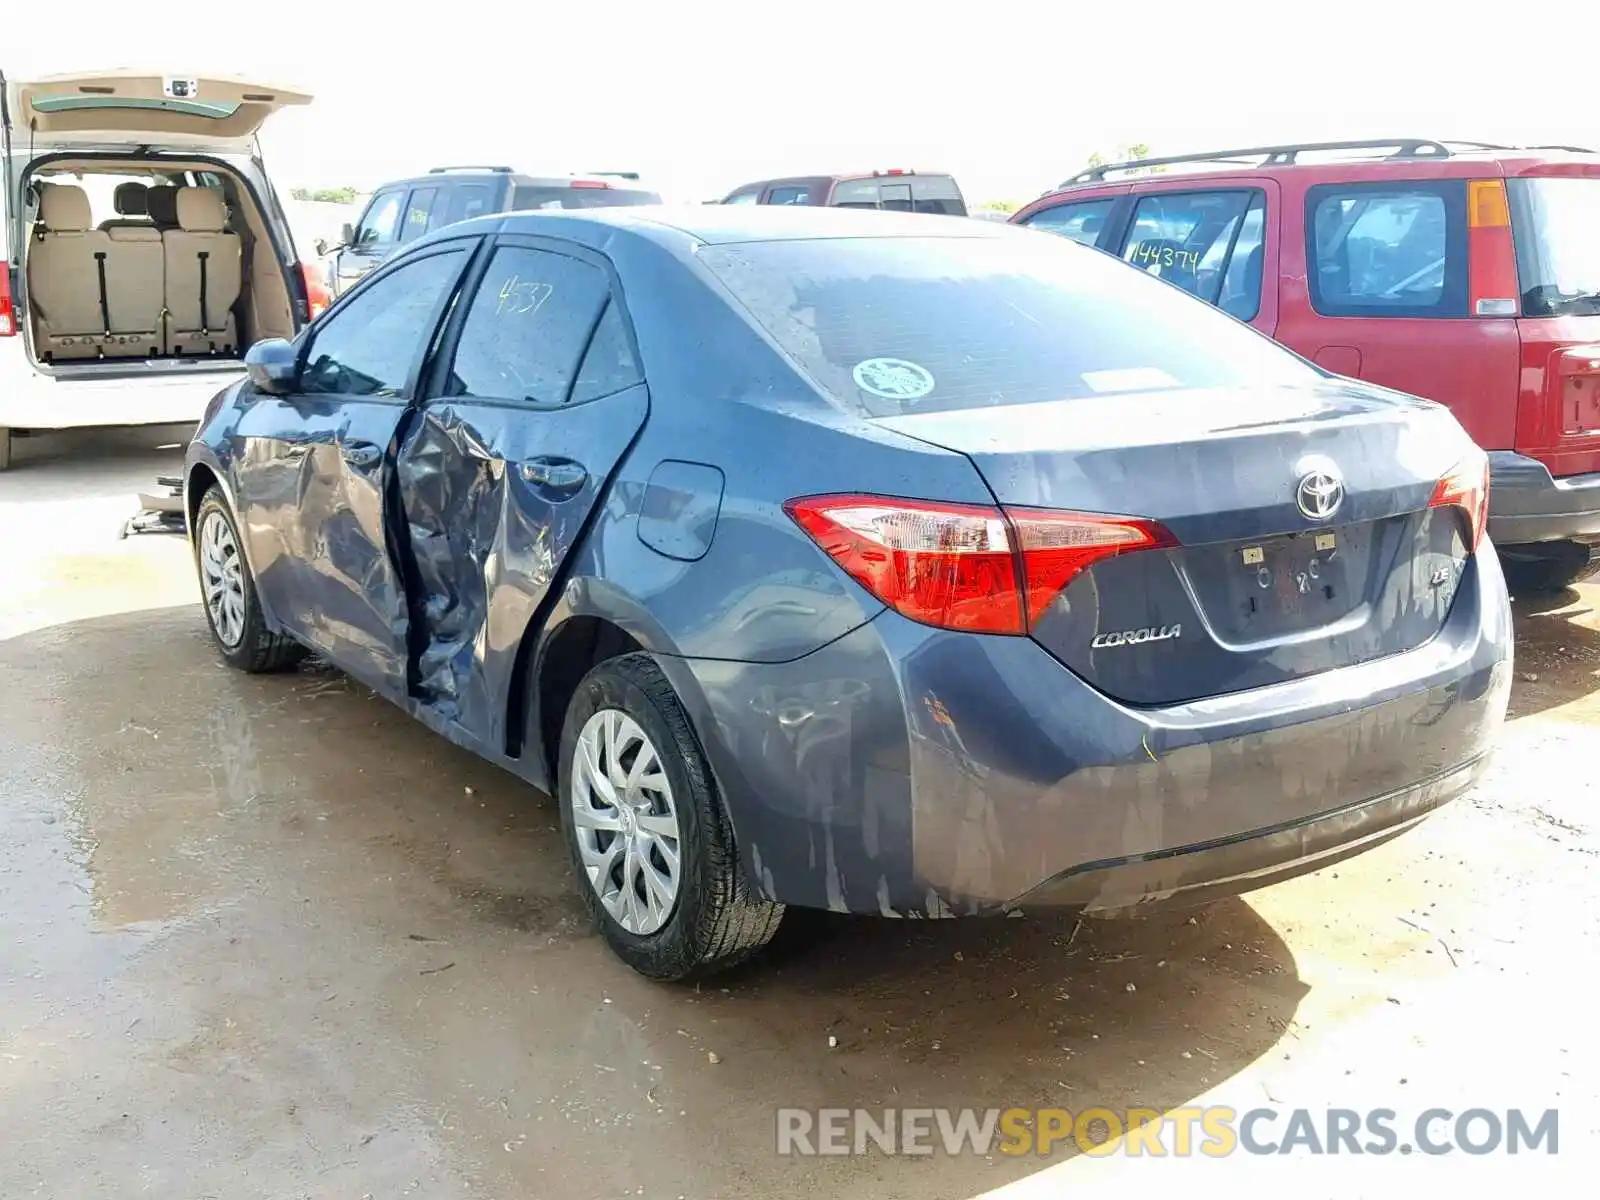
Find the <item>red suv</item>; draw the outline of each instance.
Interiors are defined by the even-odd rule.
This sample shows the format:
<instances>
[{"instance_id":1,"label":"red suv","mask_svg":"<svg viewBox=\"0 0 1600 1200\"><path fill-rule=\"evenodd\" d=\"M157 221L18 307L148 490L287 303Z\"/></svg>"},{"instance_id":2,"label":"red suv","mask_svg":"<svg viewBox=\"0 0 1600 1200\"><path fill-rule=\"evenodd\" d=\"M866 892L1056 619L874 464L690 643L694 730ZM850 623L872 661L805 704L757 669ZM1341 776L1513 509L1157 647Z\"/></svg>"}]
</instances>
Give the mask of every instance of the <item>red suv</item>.
<instances>
[{"instance_id":1,"label":"red suv","mask_svg":"<svg viewBox=\"0 0 1600 1200\"><path fill-rule=\"evenodd\" d=\"M1216 304L1330 371L1443 402L1491 456L1491 531L1514 591L1558 590L1586 574L1600 544L1600 154L1566 147L1511 148L1475 143L1398 139L1263 147L1110 164L1084 171L1016 213L1012 221L1097 247Z\"/></svg>"}]
</instances>

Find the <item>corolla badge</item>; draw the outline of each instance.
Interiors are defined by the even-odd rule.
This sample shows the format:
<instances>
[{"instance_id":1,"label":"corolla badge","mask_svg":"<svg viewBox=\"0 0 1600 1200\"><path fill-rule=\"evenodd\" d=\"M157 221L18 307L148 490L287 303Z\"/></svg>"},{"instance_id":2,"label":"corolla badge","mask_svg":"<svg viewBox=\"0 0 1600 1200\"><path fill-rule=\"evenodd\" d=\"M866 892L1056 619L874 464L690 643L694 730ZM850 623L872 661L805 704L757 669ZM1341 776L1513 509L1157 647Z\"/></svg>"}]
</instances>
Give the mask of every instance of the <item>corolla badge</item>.
<instances>
[{"instance_id":1,"label":"corolla badge","mask_svg":"<svg viewBox=\"0 0 1600 1200\"><path fill-rule=\"evenodd\" d=\"M1324 521L1332 518L1338 511L1344 501L1345 485L1339 475L1330 468L1312 470L1301 478L1296 489L1297 505L1304 516L1313 521Z\"/></svg>"},{"instance_id":2,"label":"corolla badge","mask_svg":"<svg viewBox=\"0 0 1600 1200\"><path fill-rule=\"evenodd\" d=\"M1181 637L1181 624L1176 624L1124 630L1110 631L1097 634L1091 642L1091 649L1097 649L1142 644L1148 642L1173 639Z\"/></svg>"}]
</instances>

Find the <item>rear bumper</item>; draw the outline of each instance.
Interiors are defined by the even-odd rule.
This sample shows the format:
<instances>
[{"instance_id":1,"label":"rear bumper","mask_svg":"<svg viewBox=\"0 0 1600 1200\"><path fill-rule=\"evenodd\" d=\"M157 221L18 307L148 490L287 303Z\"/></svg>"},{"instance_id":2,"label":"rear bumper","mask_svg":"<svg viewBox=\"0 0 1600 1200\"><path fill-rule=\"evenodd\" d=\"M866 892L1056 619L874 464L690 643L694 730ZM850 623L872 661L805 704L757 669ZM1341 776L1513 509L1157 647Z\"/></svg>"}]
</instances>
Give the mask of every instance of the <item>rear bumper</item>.
<instances>
[{"instance_id":1,"label":"rear bumper","mask_svg":"<svg viewBox=\"0 0 1600 1200\"><path fill-rule=\"evenodd\" d=\"M1311 818L1213 841L1105 862L1082 864L1050 879L1019 899L1016 908L1069 907L1095 915L1113 915L1200 903L1223 896L1236 895L1330 865L1371 848L1415 826L1431 812L1474 787L1489 760L1486 753L1466 762L1381 796Z\"/></svg>"},{"instance_id":2,"label":"rear bumper","mask_svg":"<svg viewBox=\"0 0 1600 1200\"><path fill-rule=\"evenodd\" d=\"M1282 684L1161 709L1125 707L1089 686L1030 639L954 634L917 625L889 612L805 658L776 665L662 658L661 664L686 702L723 792L752 887L770 898L804 906L908 917L965 915L1055 904L1102 912L1242 892L1325 864L1396 834L1472 786L1504 718L1511 682L1510 614L1499 564L1492 552L1473 558L1449 618L1437 637L1416 650Z\"/></svg>"},{"instance_id":3,"label":"rear bumper","mask_svg":"<svg viewBox=\"0 0 1600 1200\"><path fill-rule=\"evenodd\" d=\"M0 368L0 427L36 430L169 424L197 425L210 399L220 390L239 378L239 369L163 374L155 367L144 373L130 365L129 374L113 379L59 379L37 372L28 364L11 373L8 364Z\"/></svg>"},{"instance_id":4,"label":"rear bumper","mask_svg":"<svg viewBox=\"0 0 1600 1200\"><path fill-rule=\"evenodd\" d=\"M1491 475L1489 533L1494 543L1503 547L1557 540L1600 541L1600 472L1555 479L1543 463L1511 451L1490 452Z\"/></svg>"}]
</instances>

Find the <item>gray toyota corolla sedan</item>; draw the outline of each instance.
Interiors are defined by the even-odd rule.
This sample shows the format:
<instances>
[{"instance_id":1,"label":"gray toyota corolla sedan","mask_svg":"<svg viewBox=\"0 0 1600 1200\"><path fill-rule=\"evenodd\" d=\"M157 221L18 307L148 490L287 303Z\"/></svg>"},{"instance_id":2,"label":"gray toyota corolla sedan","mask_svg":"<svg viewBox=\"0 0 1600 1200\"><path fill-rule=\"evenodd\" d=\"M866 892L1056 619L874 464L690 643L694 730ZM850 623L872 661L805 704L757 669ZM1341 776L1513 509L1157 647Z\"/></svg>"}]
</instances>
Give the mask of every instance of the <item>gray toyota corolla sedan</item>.
<instances>
[{"instance_id":1,"label":"gray toyota corolla sedan","mask_svg":"<svg viewBox=\"0 0 1600 1200\"><path fill-rule=\"evenodd\" d=\"M771 938L786 904L919 919L1063 907L1106 915L1242 892L1338 860L1403 831L1474 784L1505 713L1511 668L1507 594L1485 530L1486 460L1444 407L1328 375L1230 317L1101 253L1025 229L931 216L706 206L506 215L469 221L420 240L343 297L296 341L256 344L246 380L216 396L186 457L189 524L211 632L229 664L266 672L313 649L447 737L556 796L578 883L613 950L641 973L670 980L732 964Z\"/></svg>"}]
</instances>

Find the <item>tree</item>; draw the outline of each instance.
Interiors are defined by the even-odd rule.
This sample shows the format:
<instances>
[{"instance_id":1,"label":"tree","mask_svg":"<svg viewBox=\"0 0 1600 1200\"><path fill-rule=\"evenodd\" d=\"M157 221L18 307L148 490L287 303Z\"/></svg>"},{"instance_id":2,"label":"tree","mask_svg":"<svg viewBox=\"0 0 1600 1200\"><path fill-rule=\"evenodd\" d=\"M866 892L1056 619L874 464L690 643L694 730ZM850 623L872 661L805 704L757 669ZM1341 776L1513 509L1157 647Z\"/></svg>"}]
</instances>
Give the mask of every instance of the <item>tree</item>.
<instances>
[{"instance_id":1,"label":"tree","mask_svg":"<svg viewBox=\"0 0 1600 1200\"><path fill-rule=\"evenodd\" d=\"M357 189L350 186L335 188L310 189L303 187L291 188L291 195L294 200L304 202L316 202L342 204L348 205L354 203L358 195Z\"/></svg>"},{"instance_id":2,"label":"tree","mask_svg":"<svg viewBox=\"0 0 1600 1200\"><path fill-rule=\"evenodd\" d=\"M1110 158L1098 152L1092 153L1088 158L1086 165L1089 170L1106 166L1112 163L1132 161L1151 157L1151 146L1146 143L1132 143L1119 146ZM1128 172L1129 176L1144 174L1160 173L1161 167L1131 168Z\"/></svg>"},{"instance_id":3,"label":"tree","mask_svg":"<svg viewBox=\"0 0 1600 1200\"><path fill-rule=\"evenodd\" d=\"M1016 201L1002 200L988 200L977 204L975 208L1011 213L1017 211L1019 205Z\"/></svg>"}]
</instances>

